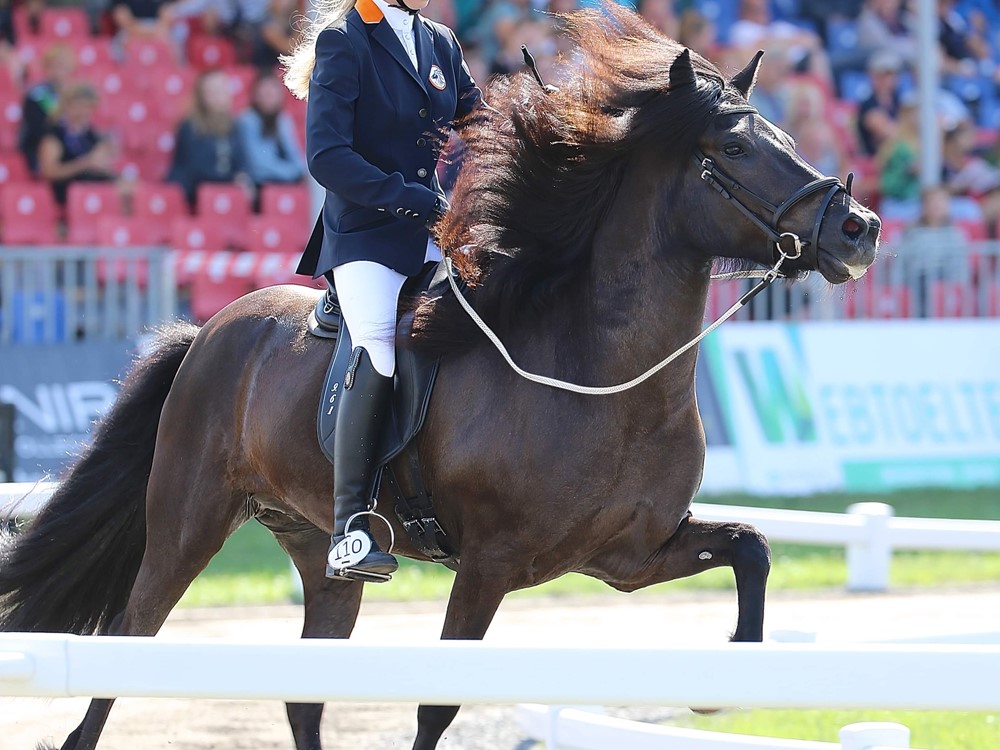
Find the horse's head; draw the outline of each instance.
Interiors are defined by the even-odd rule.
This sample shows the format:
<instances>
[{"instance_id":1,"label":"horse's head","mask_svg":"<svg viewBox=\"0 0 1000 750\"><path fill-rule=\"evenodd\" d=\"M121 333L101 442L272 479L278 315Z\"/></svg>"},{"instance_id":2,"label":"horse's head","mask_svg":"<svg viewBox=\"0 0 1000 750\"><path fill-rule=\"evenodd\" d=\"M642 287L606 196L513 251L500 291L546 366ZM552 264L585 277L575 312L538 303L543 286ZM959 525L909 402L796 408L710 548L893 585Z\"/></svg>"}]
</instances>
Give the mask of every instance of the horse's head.
<instances>
[{"instance_id":1,"label":"horse's head","mask_svg":"<svg viewBox=\"0 0 1000 750\"><path fill-rule=\"evenodd\" d=\"M829 281L836 284L862 276L875 259L881 224L876 214L858 203L850 194L851 176L844 185L836 177L825 177L798 156L790 136L761 116L748 102L763 52L757 54L747 67L720 88L718 108L697 143L690 166L683 178L683 189L673 198L683 203L682 216L706 217L696 231L689 231L706 255L740 258L771 267L783 253L782 273L818 270ZM719 82L695 73L689 52L685 49L670 66L670 86L673 91L685 86L719 86Z\"/></svg>"}]
</instances>

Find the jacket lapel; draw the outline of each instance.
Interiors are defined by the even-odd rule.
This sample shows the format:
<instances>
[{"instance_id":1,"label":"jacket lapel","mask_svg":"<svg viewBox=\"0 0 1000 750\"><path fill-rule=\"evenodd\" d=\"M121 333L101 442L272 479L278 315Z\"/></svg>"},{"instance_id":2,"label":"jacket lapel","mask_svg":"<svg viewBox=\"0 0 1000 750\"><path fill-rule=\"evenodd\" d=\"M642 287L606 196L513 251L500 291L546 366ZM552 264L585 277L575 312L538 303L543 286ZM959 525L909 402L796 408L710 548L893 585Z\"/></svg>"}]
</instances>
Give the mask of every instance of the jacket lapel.
<instances>
[{"instance_id":1,"label":"jacket lapel","mask_svg":"<svg viewBox=\"0 0 1000 750\"><path fill-rule=\"evenodd\" d=\"M418 62L419 79L426 91L426 85L429 79L431 66L433 62L433 40L430 32L424 24L423 20L418 14L414 20L414 36Z\"/></svg>"},{"instance_id":2,"label":"jacket lapel","mask_svg":"<svg viewBox=\"0 0 1000 750\"><path fill-rule=\"evenodd\" d=\"M407 54L395 32L384 17L374 28L371 35L394 59L411 77L418 86L426 93L426 89L418 73L414 68Z\"/></svg>"}]
</instances>

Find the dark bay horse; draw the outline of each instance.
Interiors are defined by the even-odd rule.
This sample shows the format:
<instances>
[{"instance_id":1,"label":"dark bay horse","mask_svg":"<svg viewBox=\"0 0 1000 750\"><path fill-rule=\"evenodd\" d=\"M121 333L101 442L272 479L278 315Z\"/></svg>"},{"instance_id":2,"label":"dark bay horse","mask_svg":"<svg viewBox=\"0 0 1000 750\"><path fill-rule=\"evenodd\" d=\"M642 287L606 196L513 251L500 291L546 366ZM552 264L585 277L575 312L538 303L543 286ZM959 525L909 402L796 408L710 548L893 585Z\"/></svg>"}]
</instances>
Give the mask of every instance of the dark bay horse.
<instances>
[{"instance_id":1,"label":"dark bay horse","mask_svg":"<svg viewBox=\"0 0 1000 750\"><path fill-rule=\"evenodd\" d=\"M470 285L470 299L523 367L588 386L624 382L694 337L701 328L713 259L723 257L770 268L781 243L809 237L781 269L791 274L817 269L834 284L860 274L875 258L880 222L834 180L825 179L795 155L790 138L754 112L747 101L760 57L730 80L710 63L657 33L631 12L615 8L577 15L568 23L579 47L557 92L546 92L526 74L500 80L487 93L491 105L464 129L468 157L440 237ZM324 559L332 523L332 470L317 446L314 414L332 345L306 334L306 318L317 297L302 288L276 286L235 301L200 330L182 325L162 331L155 351L137 362L91 445L29 528L8 544L0 561L0 630L150 635L156 633L186 588L235 529L253 517L271 529L302 575L305 593L304 637L350 637L364 584L325 579ZM705 444L694 389L696 348L639 387L609 397L586 396L530 383L515 375L446 294L420 301L413 344L443 351L442 368L418 450L444 529L460 545L461 562L447 608L442 638L480 639L506 594L577 570L625 592L725 565L734 569L739 607L734 640L761 641L769 551L764 537L750 525L699 521L688 510L702 478ZM459 707L420 706L415 750L433 750ZM298 750L318 749L321 705L289 704L288 712ZM113 701L98 698L62 748L94 749ZM397 527L397 552L420 559Z\"/></svg>"}]
</instances>

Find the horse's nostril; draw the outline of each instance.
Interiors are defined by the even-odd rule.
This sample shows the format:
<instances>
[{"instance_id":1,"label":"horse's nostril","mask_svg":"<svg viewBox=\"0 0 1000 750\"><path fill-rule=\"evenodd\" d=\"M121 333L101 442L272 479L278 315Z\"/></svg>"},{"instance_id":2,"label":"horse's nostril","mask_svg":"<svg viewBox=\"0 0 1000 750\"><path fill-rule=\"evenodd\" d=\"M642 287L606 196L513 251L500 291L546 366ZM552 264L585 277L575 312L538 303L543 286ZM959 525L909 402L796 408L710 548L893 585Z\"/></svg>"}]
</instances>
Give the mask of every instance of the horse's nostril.
<instances>
[{"instance_id":1,"label":"horse's nostril","mask_svg":"<svg viewBox=\"0 0 1000 750\"><path fill-rule=\"evenodd\" d=\"M842 230L846 236L853 240L862 236L868 231L869 227L868 222L856 214L851 214L846 218L842 224Z\"/></svg>"}]
</instances>

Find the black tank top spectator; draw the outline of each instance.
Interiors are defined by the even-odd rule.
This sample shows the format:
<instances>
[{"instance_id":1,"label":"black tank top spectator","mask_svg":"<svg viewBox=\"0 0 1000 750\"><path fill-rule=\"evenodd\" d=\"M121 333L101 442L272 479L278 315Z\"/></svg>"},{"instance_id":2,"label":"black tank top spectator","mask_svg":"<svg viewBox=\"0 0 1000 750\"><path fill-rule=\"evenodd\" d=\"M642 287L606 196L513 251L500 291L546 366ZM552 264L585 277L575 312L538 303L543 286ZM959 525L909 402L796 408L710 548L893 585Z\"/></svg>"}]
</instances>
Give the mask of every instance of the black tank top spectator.
<instances>
[{"instance_id":1,"label":"black tank top spectator","mask_svg":"<svg viewBox=\"0 0 1000 750\"><path fill-rule=\"evenodd\" d=\"M61 205L65 204L69 183L76 181L104 181L116 179L116 173L114 168L115 150L111 143L94 129L92 119L98 100L97 91L88 84L77 84L63 93L55 120L41 139L38 155L39 176L51 183L56 201Z\"/></svg>"},{"instance_id":2,"label":"black tank top spectator","mask_svg":"<svg viewBox=\"0 0 1000 750\"><path fill-rule=\"evenodd\" d=\"M167 179L182 186L191 205L195 203L197 187L204 182L237 182L247 187L249 193L253 193L253 186L245 171L246 162L231 110L231 93L226 75L219 71L209 71L201 75L195 83L193 103L189 116L181 122L177 134L172 164Z\"/></svg>"},{"instance_id":3,"label":"black tank top spectator","mask_svg":"<svg viewBox=\"0 0 1000 750\"><path fill-rule=\"evenodd\" d=\"M860 104L857 117L857 127L860 144L864 155L874 156L882 144L895 134L900 108L900 97L898 83L898 73L901 67L901 60L895 53L888 51L880 51L870 57L867 68L872 88L872 94Z\"/></svg>"},{"instance_id":4,"label":"black tank top spectator","mask_svg":"<svg viewBox=\"0 0 1000 750\"><path fill-rule=\"evenodd\" d=\"M272 69L279 61L279 56L290 54L294 48L298 37L295 25L295 18L299 8L297 0L270 0L266 15L260 23L247 30L251 34L252 54L252 63L262 69Z\"/></svg>"}]
</instances>

